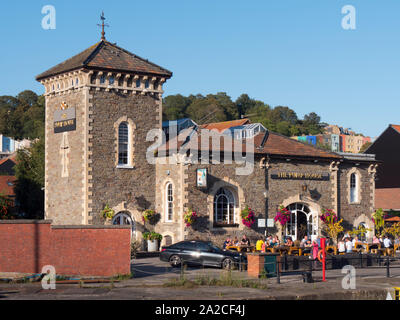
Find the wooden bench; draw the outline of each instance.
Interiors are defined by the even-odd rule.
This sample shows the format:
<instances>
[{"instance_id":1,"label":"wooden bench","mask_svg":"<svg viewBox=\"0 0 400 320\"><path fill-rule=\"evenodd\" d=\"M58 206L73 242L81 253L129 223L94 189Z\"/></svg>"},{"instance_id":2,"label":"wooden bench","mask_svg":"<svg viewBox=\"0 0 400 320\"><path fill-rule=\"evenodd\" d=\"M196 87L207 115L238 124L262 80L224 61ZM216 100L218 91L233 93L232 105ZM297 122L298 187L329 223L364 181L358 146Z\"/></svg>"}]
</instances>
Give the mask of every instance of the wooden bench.
<instances>
[{"instance_id":1,"label":"wooden bench","mask_svg":"<svg viewBox=\"0 0 400 320\"><path fill-rule=\"evenodd\" d=\"M303 255L302 254L302 248L298 247L289 247L288 254L288 255L292 255L294 253L298 255L299 256Z\"/></svg>"}]
</instances>

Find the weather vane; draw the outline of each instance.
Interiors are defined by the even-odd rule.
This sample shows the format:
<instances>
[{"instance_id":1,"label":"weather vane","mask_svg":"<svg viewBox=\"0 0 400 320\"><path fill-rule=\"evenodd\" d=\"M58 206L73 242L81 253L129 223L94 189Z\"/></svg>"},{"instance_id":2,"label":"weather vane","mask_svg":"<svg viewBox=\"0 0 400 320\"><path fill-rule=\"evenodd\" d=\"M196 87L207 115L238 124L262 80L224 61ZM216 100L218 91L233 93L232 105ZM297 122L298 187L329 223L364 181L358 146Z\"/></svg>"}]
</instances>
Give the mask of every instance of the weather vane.
<instances>
[{"instance_id":1,"label":"weather vane","mask_svg":"<svg viewBox=\"0 0 400 320\"><path fill-rule=\"evenodd\" d=\"M102 10L102 13L100 17L101 21L102 19L102 24L96 24L100 27L102 27L101 40L105 40L105 34L104 27L109 27L109 25L104 23L104 21L107 19L104 17L104 13Z\"/></svg>"}]
</instances>

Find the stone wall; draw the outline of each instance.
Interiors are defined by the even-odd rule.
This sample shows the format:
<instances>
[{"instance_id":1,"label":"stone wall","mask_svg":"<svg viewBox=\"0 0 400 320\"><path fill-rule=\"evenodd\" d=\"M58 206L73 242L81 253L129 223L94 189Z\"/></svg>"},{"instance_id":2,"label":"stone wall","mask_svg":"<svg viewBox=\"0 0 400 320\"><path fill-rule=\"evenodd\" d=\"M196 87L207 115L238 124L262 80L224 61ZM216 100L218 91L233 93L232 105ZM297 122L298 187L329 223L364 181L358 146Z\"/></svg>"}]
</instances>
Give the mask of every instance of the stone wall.
<instances>
[{"instance_id":1,"label":"stone wall","mask_svg":"<svg viewBox=\"0 0 400 320\"><path fill-rule=\"evenodd\" d=\"M366 221L358 221L363 222L370 224L371 215L373 211L373 207L371 207L371 203L373 203L374 189L370 187L372 183L370 174L368 171L369 164L361 164L357 166L350 163L342 163L339 168L340 183L339 185L340 209L339 211L341 216L344 220L344 225L350 228L353 224L361 215L365 215ZM354 172L359 176L360 182L359 188L360 192L358 196L359 198L356 203L350 203L350 174Z\"/></svg>"},{"instance_id":2,"label":"stone wall","mask_svg":"<svg viewBox=\"0 0 400 320\"><path fill-rule=\"evenodd\" d=\"M51 219L57 224L72 224L74 225L87 223L85 194L86 174L86 127L87 115L86 111L87 89L80 89L67 91L57 94L46 96L46 117L45 164L45 215L46 219ZM70 108L74 107L76 111L76 130L60 133L54 133L54 112L61 109L61 102L65 102ZM64 165L64 174L62 173Z\"/></svg>"},{"instance_id":3,"label":"stone wall","mask_svg":"<svg viewBox=\"0 0 400 320\"><path fill-rule=\"evenodd\" d=\"M90 157L91 167L90 193L92 224L103 224L100 213L107 202L111 208L120 207L132 214L135 221L141 224L141 214L143 210L155 207L155 165L147 162L146 155L147 150L154 142L146 142L147 133L152 129L160 128L160 102L158 98L132 93L126 93L111 91L97 90L91 89L92 97L90 109L92 116L90 135L91 139ZM129 168L117 168L116 162L117 152L117 135L115 125L123 116L134 123L133 134L133 165Z\"/></svg>"}]
</instances>

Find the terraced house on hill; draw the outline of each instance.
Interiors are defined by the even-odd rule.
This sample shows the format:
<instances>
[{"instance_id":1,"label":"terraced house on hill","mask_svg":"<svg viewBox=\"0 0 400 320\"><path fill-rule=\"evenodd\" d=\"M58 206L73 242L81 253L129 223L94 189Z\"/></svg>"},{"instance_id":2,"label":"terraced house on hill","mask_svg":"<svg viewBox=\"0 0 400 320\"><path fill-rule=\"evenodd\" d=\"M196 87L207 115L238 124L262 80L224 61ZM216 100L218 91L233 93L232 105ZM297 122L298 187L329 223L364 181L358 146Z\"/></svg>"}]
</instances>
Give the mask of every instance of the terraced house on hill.
<instances>
[{"instance_id":1,"label":"terraced house on hill","mask_svg":"<svg viewBox=\"0 0 400 320\"><path fill-rule=\"evenodd\" d=\"M216 129L216 134L221 141L230 136L232 143L208 144L201 139L207 126L184 126L184 130L164 143L158 143L154 149L154 140L146 141L147 134L154 129L162 130L162 104L163 84L173 76L171 72L103 39L88 49L36 77L45 86L46 108L45 199L45 217L56 224L93 225L106 223L99 214L107 204L116 212L112 223L132 224L133 236L139 239L147 227L161 233L167 243L195 237L220 241L228 234L232 236L246 234L251 237L272 233L291 235L295 240L308 233L314 239L321 231L318 217L323 208L335 209L349 225L357 226L360 222L372 227L371 214L374 210L374 180L377 163L372 155L341 155L316 148L269 131L265 128L241 120L228 123L210 124L207 129ZM292 212L292 219L285 230L281 230L273 221L277 209L281 204ZM241 221L240 213L247 205L255 211L257 223L248 229ZM154 226L143 225L142 212L151 207L161 216ZM190 227L184 226L183 215L190 207L198 212L198 220ZM257 130L248 135L225 134L221 131L235 127L244 130ZM241 161L227 161L229 153L234 160L238 142L244 148L239 151ZM247 175L237 174L237 170L249 165L253 168ZM149 154L157 157L154 162L148 161ZM215 159L216 154L223 156L221 162ZM198 184L198 174L202 177L202 185Z\"/></svg>"}]
</instances>

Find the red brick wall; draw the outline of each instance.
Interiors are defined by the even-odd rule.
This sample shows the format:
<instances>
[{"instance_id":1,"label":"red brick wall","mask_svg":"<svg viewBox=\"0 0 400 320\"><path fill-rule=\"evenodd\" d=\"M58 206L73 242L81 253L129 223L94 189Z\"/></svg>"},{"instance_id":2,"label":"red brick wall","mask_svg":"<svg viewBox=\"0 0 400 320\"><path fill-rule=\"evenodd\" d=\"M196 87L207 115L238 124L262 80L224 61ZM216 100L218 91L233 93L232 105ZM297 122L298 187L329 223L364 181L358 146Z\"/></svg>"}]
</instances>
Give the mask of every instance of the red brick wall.
<instances>
[{"instance_id":1,"label":"red brick wall","mask_svg":"<svg viewBox=\"0 0 400 320\"><path fill-rule=\"evenodd\" d=\"M0 225L0 272L40 273L43 266L48 265L54 266L58 275L112 276L118 274L130 274L130 229L125 227L106 226L102 227L80 226L51 226L49 221L2 221Z\"/></svg>"}]
</instances>

